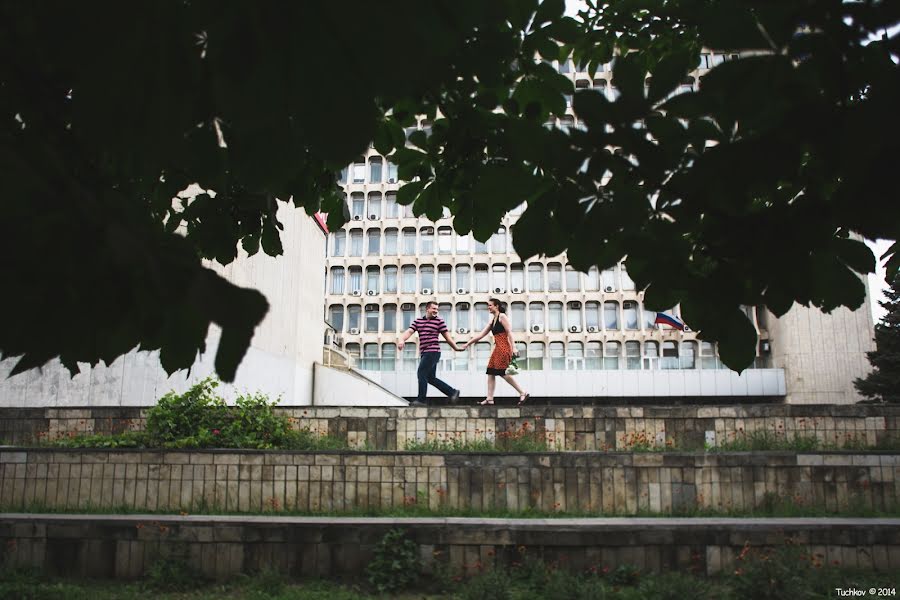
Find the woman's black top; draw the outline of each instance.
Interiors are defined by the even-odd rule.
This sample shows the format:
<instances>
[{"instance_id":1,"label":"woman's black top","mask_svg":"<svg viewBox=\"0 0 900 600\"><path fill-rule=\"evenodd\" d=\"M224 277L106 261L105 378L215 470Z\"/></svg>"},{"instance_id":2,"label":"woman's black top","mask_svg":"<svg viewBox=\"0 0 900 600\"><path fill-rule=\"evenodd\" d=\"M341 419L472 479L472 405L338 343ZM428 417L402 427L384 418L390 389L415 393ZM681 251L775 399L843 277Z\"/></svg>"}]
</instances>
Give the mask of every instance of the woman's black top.
<instances>
[{"instance_id":1,"label":"woman's black top","mask_svg":"<svg viewBox=\"0 0 900 600\"><path fill-rule=\"evenodd\" d=\"M506 330L500 321L498 316L495 321L491 329L491 334L505 333Z\"/></svg>"}]
</instances>

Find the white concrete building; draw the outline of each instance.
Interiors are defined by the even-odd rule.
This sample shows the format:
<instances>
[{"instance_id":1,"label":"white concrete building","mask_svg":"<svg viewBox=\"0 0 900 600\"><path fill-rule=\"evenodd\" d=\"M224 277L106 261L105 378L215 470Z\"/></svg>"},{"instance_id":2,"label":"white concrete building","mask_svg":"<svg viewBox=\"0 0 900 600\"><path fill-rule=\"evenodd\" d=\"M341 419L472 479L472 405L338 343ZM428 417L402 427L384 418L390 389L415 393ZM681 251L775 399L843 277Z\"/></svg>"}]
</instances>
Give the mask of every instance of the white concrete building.
<instances>
[{"instance_id":1,"label":"white concrete building","mask_svg":"<svg viewBox=\"0 0 900 600\"><path fill-rule=\"evenodd\" d=\"M745 308L759 335L757 360L742 376L722 367L714 344L698 340L695 334L653 324L657 313L643 311L642 297L622 265L603 272L576 273L567 263L565 255L522 262L512 249L509 231L524 207L505 216L496 234L485 244L454 232L449 212L435 223L413 216L411 206L397 206L396 193L400 186L395 166L371 149L346 169L341 178L350 207L351 222L329 236L326 317L339 333L339 343L367 374L401 396L415 396L417 348L410 343L399 356L394 342L431 299L439 303L440 313L459 341L466 340L488 323L487 300L494 296L508 304L524 385L535 396L586 398L592 397L673 399L680 398L786 398L787 402L842 403L859 400L851 381L869 371L865 353L873 347L873 326L867 303L856 313L841 309L828 316L815 309L795 307L782 319L752 307ZM461 355L444 347L439 376L471 398L485 394L484 371L492 347L486 339ZM617 94L607 67L592 78L570 62L556 67L573 80L576 89L593 88L613 99ZM703 72L732 56L705 53L695 74L681 85L681 91L692 89ZM547 124L565 129L581 125L570 108L566 116ZM497 395L513 395L512 389L500 382ZM429 130L431 123L422 119L414 129ZM431 387L429 395L441 395Z\"/></svg>"}]
</instances>

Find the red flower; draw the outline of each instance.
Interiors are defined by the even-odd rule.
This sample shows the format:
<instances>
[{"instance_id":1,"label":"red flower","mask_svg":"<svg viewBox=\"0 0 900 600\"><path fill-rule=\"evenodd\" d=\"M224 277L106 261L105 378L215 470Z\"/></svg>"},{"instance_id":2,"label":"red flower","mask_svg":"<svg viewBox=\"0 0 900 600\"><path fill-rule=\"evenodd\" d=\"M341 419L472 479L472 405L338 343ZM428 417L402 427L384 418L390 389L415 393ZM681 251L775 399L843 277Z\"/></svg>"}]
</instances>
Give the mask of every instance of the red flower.
<instances>
[{"instance_id":1,"label":"red flower","mask_svg":"<svg viewBox=\"0 0 900 600\"><path fill-rule=\"evenodd\" d=\"M213 435L218 435L220 434L220 430L218 429L213 429L212 431Z\"/></svg>"}]
</instances>

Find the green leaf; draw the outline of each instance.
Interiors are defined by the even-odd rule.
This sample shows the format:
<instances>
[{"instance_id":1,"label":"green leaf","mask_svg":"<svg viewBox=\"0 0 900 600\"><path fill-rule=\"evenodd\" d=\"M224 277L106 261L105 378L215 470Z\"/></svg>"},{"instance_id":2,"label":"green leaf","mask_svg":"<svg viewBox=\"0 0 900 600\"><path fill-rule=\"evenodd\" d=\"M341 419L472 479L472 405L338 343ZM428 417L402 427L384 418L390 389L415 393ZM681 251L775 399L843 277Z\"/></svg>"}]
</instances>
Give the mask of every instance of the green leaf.
<instances>
[{"instance_id":1,"label":"green leaf","mask_svg":"<svg viewBox=\"0 0 900 600\"><path fill-rule=\"evenodd\" d=\"M270 256L278 256L283 254L283 248L279 233L273 218L266 218L263 224L261 242L262 248L265 253Z\"/></svg>"},{"instance_id":2,"label":"green leaf","mask_svg":"<svg viewBox=\"0 0 900 600\"><path fill-rule=\"evenodd\" d=\"M623 56L619 56L615 61L613 67L613 76L612 83L619 88L622 98L629 101L644 98L644 80L646 72L640 54L636 52Z\"/></svg>"},{"instance_id":3,"label":"green leaf","mask_svg":"<svg viewBox=\"0 0 900 600\"><path fill-rule=\"evenodd\" d=\"M399 190L397 194L397 203L404 206L409 205L416 201L416 200L427 183L426 181L406 182Z\"/></svg>"},{"instance_id":4,"label":"green leaf","mask_svg":"<svg viewBox=\"0 0 900 600\"><path fill-rule=\"evenodd\" d=\"M658 101L674 90L686 77L695 62L693 54L685 49L678 49L662 58L653 70L647 99L651 102Z\"/></svg>"},{"instance_id":5,"label":"green leaf","mask_svg":"<svg viewBox=\"0 0 900 600\"><path fill-rule=\"evenodd\" d=\"M565 10L565 0L543 0L540 4L535 14L533 25L538 25L560 18Z\"/></svg>"},{"instance_id":6,"label":"green leaf","mask_svg":"<svg viewBox=\"0 0 900 600\"><path fill-rule=\"evenodd\" d=\"M875 258L868 246L863 242L853 239L838 239L833 243L836 247L836 251L841 261L859 273L871 273L875 272Z\"/></svg>"}]
</instances>

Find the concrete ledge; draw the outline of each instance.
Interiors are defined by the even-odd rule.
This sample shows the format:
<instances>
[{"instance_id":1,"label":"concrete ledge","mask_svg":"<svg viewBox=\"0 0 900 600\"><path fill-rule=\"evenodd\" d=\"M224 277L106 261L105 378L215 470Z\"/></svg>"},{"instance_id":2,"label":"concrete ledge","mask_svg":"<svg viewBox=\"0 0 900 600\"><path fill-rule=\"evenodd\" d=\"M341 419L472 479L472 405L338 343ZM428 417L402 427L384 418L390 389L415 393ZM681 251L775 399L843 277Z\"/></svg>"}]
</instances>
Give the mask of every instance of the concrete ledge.
<instances>
[{"instance_id":1,"label":"concrete ledge","mask_svg":"<svg viewBox=\"0 0 900 600\"><path fill-rule=\"evenodd\" d=\"M900 568L900 519L533 519L244 517L217 516L0 514L0 552L9 565L36 567L49 574L129 579L139 577L159 558L176 556L205 577L221 579L267 567L293 575L354 577L362 575L376 543L391 529L401 528L417 545L427 573L441 563L456 571L473 571L482 566L508 565L528 555L559 563L575 570L629 564L654 572L683 569L710 574L733 568L736 556L746 547L768 548L790 541L843 566L888 571Z\"/></svg>"},{"instance_id":2,"label":"concrete ledge","mask_svg":"<svg viewBox=\"0 0 900 600\"><path fill-rule=\"evenodd\" d=\"M523 427L543 434L562 450L585 451L625 447L628 434L642 434L653 442L661 444L671 440L677 444L702 446L706 442L730 441L739 435L762 431L778 435L815 437L821 442L841 445L848 440L871 446L887 440L900 438L900 406L747 404L726 406L705 405L671 406L534 406L514 407L442 406L426 408L413 408L342 406L280 407L278 411L296 420L294 425L343 439L352 446L383 450L403 450L407 441L446 438L465 441L489 438L504 432L520 432ZM55 438L74 433L110 433L143 428L147 407L95 407L91 408L0 408L0 443L31 444L43 438Z\"/></svg>"}]
</instances>

